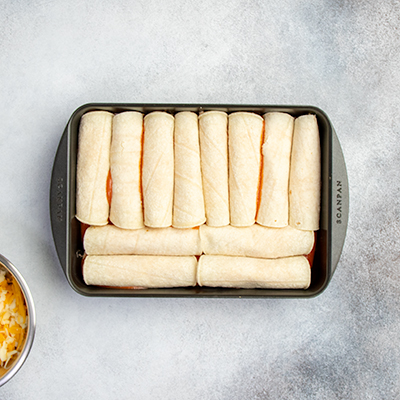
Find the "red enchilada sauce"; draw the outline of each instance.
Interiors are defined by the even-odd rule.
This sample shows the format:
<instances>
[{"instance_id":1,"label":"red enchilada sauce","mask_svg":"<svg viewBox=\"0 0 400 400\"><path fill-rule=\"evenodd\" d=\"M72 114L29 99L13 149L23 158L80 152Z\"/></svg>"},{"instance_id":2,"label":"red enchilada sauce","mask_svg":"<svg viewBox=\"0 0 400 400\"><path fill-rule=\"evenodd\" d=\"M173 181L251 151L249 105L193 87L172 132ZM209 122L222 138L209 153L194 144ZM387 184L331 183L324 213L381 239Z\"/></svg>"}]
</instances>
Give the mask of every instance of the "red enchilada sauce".
<instances>
[{"instance_id":1,"label":"red enchilada sauce","mask_svg":"<svg viewBox=\"0 0 400 400\"><path fill-rule=\"evenodd\" d=\"M107 194L107 198L109 205L111 205L112 193L112 180L111 171L110 169L107 177L106 188Z\"/></svg>"},{"instance_id":2,"label":"red enchilada sauce","mask_svg":"<svg viewBox=\"0 0 400 400\"><path fill-rule=\"evenodd\" d=\"M317 233L318 232L314 232L314 243L313 247L311 251L308 255L305 255L310 265L310 269L313 265L313 263L316 249Z\"/></svg>"},{"instance_id":3,"label":"red enchilada sauce","mask_svg":"<svg viewBox=\"0 0 400 400\"><path fill-rule=\"evenodd\" d=\"M260 204L262 191L263 183L263 169L264 159L262 151L262 147L264 143L265 137L265 121L263 117L263 125L261 138L260 151L261 155L260 156L260 168L258 185L257 194L256 216L256 220L259 210Z\"/></svg>"}]
</instances>

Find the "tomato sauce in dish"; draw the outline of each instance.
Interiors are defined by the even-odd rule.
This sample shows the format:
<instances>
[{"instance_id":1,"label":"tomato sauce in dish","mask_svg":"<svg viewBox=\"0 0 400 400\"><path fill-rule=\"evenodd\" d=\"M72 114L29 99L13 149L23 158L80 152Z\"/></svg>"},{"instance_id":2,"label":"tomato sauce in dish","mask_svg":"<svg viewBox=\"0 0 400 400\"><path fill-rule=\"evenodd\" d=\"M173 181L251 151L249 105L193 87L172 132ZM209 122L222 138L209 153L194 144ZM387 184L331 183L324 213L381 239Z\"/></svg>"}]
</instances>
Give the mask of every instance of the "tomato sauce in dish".
<instances>
[{"instance_id":1,"label":"tomato sauce in dish","mask_svg":"<svg viewBox=\"0 0 400 400\"><path fill-rule=\"evenodd\" d=\"M311 251L308 255L305 255L310 265L310 269L313 265L313 263L316 249L317 233L318 232L314 232L314 243L313 247Z\"/></svg>"},{"instance_id":2,"label":"tomato sauce in dish","mask_svg":"<svg viewBox=\"0 0 400 400\"><path fill-rule=\"evenodd\" d=\"M111 205L112 195L112 180L111 171L110 169L107 177L106 188L107 194L107 198L109 205Z\"/></svg>"},{"instance_id":3,"label":"tomato sauce in dish","mask_svg":"<svg viewBox=\"0 0 400 400\"><path fill-rule=\"evenodd\" d=\"M263 167L264 161L262 151L262 147L264 143L265 135L265 120L263 120L263 125L261 139L260 150L261 154L260 159L260 166L259 179L257 193L256 217L257 220L257 217L260 205L262 192L263 182Z\"/></svg>"}]
</instances>

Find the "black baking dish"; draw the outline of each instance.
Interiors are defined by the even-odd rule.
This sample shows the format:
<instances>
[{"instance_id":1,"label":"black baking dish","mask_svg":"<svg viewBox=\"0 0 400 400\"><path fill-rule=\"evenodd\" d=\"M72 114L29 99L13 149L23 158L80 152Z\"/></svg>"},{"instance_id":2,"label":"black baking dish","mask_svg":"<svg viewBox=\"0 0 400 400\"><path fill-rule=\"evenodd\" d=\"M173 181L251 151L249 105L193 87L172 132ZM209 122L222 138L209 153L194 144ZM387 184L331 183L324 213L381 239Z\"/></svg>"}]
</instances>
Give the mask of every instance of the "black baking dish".
<instances>
[{"instance_id":1,"label":"black baking dish","mask_svg":"<svg viewBox=\"0 0 400 400\"><path fill-rule=\"evenodd\" d=\"M50 213L54 242L62 268L71 287L80 294L88 296L153 297L226 297L241 298L286 297L312 297L318 295L327 287L339 260L346 235L349 205L348 179L343 154L337 136L327 115L321 109L311 106L263 105L156 104L93 104L82 105L72 114L61 138L54 162L50 188ZM169 112L173 114L180 111L192 111L198 113L202 111L220 110L228 113L238 111L250 111L262 115L267 112L275 111L286 112L295 117L305 114L311 113L316 115L320 132L322 167L322 182L320 228L317 234L316 247L310 287L306 290L292 289L234 289L201 287L146 289L123 289L88 286L83 281L81 264L83 253L83 247L81 239L81 227L75 216L76 165L79 123L82 115L92 110L104 110L116 113L131 110L139 111L145 114L156 110Z\"/></svg>"}]
</instances>

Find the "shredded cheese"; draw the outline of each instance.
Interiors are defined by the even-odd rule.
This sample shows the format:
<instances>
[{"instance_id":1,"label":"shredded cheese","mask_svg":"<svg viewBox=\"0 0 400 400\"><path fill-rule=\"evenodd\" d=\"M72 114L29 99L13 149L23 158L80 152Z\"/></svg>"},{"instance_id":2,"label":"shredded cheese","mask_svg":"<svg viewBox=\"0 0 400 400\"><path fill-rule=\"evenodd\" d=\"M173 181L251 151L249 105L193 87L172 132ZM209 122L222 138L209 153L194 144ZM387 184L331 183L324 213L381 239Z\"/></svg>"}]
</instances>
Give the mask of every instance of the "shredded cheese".
<instances>
[{"instance_id":1,"label":"shredded cheese","mask_svg":"<svg viewBox=\"0 0 400 400\"><path fill-rule=\"evenodd\" d=\"M7 369L12 358L20 353L25 339L27 323L27 314L24 299L18 284L10 277L6 275L6 271L0 269L0 369Z\"/></svg>"}]
</instances>

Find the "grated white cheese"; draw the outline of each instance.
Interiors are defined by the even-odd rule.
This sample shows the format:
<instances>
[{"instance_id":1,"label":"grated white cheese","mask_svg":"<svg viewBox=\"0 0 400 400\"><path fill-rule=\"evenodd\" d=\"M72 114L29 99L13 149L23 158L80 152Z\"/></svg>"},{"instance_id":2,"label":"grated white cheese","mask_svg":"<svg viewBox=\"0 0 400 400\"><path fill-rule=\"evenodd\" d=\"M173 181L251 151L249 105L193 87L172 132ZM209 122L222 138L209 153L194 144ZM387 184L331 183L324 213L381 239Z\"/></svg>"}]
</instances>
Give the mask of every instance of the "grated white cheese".
<instances>
[{"instance_id":1,"label":"grated white cheese","mask_svg":"<svg viewBox=\"0 0 400 400\"><path fill-rule=\"evenodd\" d=\"M26 307L21 291L18 285L11 280L13 279L7 276L5 270L0 270L0 368L7 369L9 363L12 358L20 353L26 333L27 322Z\"/></svg>"}]
</instances>

